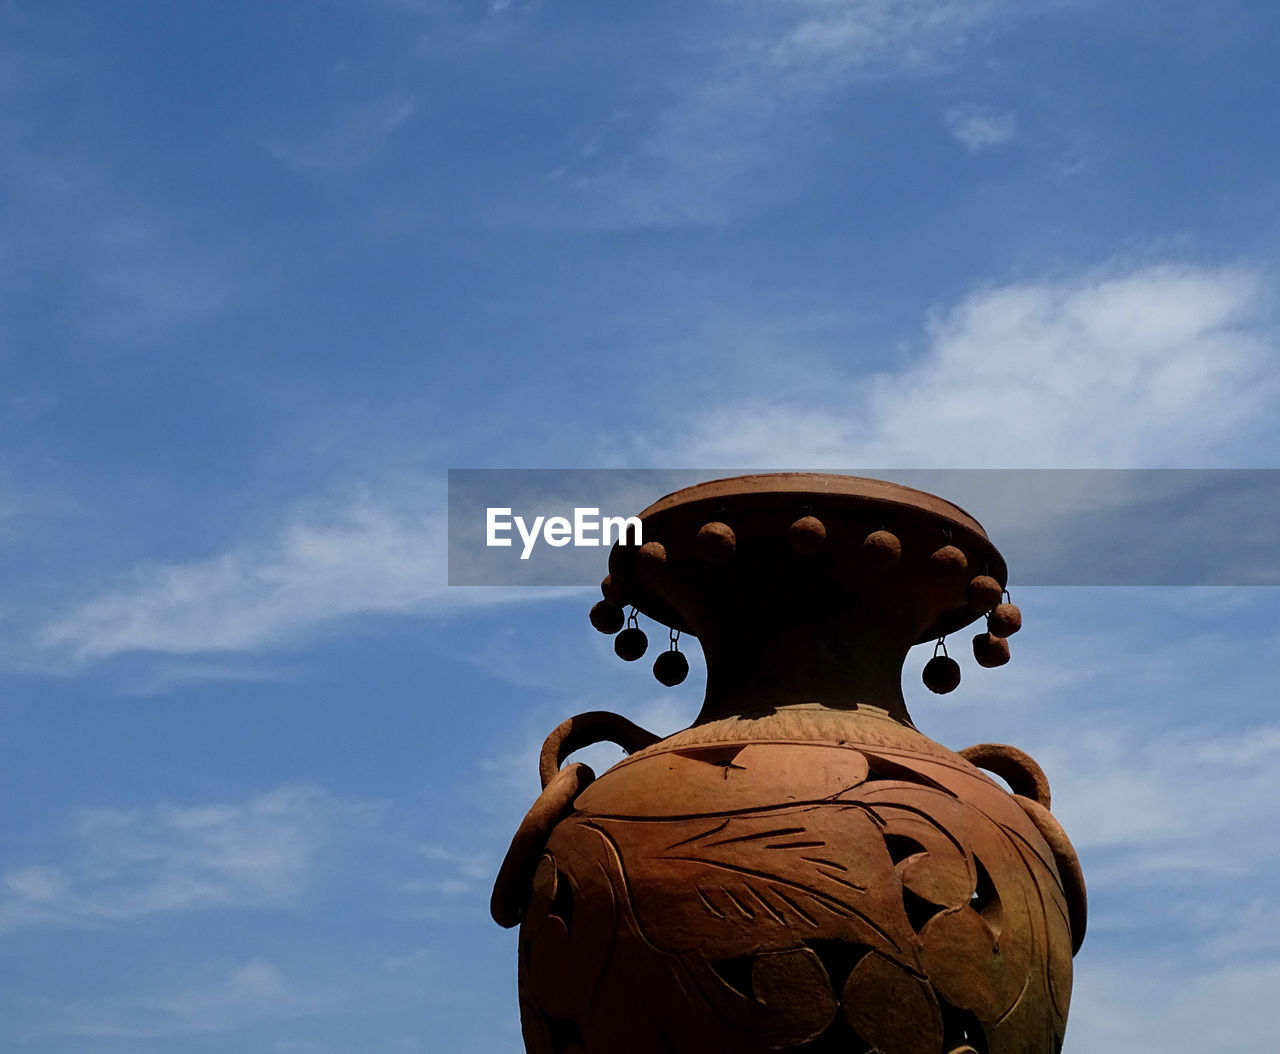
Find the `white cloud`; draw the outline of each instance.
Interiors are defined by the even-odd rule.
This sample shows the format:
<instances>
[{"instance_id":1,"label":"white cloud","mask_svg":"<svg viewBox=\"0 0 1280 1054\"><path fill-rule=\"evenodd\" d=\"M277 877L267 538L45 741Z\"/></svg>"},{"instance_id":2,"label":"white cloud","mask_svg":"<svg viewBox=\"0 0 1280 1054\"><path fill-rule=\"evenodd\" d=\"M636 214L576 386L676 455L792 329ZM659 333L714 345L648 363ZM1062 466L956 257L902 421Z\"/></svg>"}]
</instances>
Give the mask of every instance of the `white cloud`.
<instances>
[{"instance_id":1,"label":"white cloud","mask_svg":"<svg viewBox=\"0 0 1280 1054\"><path fill-rule=\"evenodd\" d=\"M762 5L766 10L771 8L788 22L770 52L771 59L780 66L792 69L812 68L814 62L827 64L824 74L829 76L879 64L906 70L923 68L963 45L971 31L998 18L1024 17L1029 12L1052 5L1033 3L1016 4L1005 0L804 0L800 3L786 2Z\"/></svg>"},{"instance_id":2,"label":"white cloud","mask_svg":"<svg viewBox=\"0 0 1280 1054\"><path fill-rule=\"evenodd\" d=\"M251 1025L313 1013L326 1004L317 991L304 991L288 979L277 965L258 957L240 964L222 968L186 986L137 997L120 997L65 1005L60 1008L60 1020L41 1029L41 1035L59 1035L98 1039L157 1039L183 1035L220 1033L240 1030Z\"/></svg>"},{"instance_id":3,"label":"white cloud","mask_svg":"<svg viewBox=\"0 0 1280 1054\"><path fill-rule=\"evenodd\" d=\"M925 75L965 49L976 32L1064 5L1060 2L987 0L759 0L753 3L720 7L721 20L704 18L686 27L686 51L697 60L655 88L649 68L636 100L662 99L647 110L642 102L577 137L594 145L609 143L609 150L590 149L551 175L556 185L569 193L573 207L562 214L565 222L595 226L722 224L776 194L776 179L768 178L769 167L777 157L804 146L790 137L812 110L870 78Z\"/></svg>"},{"instance_id":4,"label":"white cloud","mask_svg":"<svg viewBox=\"0 0 1280 1054\"><path fill-rule=\"evenodd\" d=\"M372 100L347 103L328 116L322 126L309 132L277 137L266 144L267 152L289 167L302 171L325 171L355 167L373 160L384 142L408 123L416 111L416 98L410 94L395 94Z\"/></svg>"},{"instance_id":5,"label":"white cloud","mask_svg":"<svg viewBox=\"0 0 1280 1054\"><path fill-rule=\"evenodd\" d=\"M86 326L92 339L124 345L152 345L172 336L176 328L214 317L243 292L254 267L246 261L232 260L228 253L197 249L179 232L166 229L163 224L134 212L98 216L84 234L82 254L89 266L90 287L85 299Z\"/></svg>"},{"instance_id":6,"label":"white cloud","mask_svg":"<svg viewBox=\"0 0 1280 1054\"><path fill-rule=\"evenodd\" d=\"M898 370L828 378L825 393L737 402L703 415L695 428L652 451L653 459L693 464L795 467L1194 467L1268 460L1258 446L1274 422L1277 400L1275 336L1266 317L1270 306L1258 274L1238 268L1163 265L1105 271L1080 277L1012 283L980 290L929 319L924 352Z\"/></svg>"},{"instance_id":7,"label":"white cloud","mask_svg":"<svg viewBox=\"0 0 1280 1054\"><path fill-rule=\"evenodd\" d=\"M37 636L40 647L82 662L131 651L170 653L226 652L278 645L341 617L374 614L427 614L453 608L532 599L530 590L477 588L450 590L447 584L447 528L438 501L396 502L365 496L325 512L307 509L268 540L186 563L146 565L135 570L127 580L44 625Z\"/></svg>"},{"instance_id":8,"label":"white cloud","mask_svg":"<svg viewBox=\"0 0 1280 1054\"><path fill-rule=\"evenodd\" d=\"M93 154L79 137L39 135L39 122L31 124L29 115L48 105L69 105L80 85L76 62L0 55L0 146L6 170L5 239L0 249L0 275L8 280L0 296L7 314L20 319L31 281L46 289L58 317L75 338L67 342L71 360L162 343L168 353L175 353L174 332L205 323L263 283L254 262L190 229L154 202L143 200L135 179L118 185L120 166ZM52 398L43 392L18 393L33 406ZM60 342L41 348L46 358L65 354Z\"/></svg>"},{"instance_id":9,"label":"white cloud","mask_svg":"<svg viewBox=\"0 0 1280 1054\"><path fill-rule=\"evenodd\" d=\"M1113 720L1097 731L1075 730L1068 750L1060 747L1041 760L1062 774L1062 817L1082 851L1108 850L1109 864L1098 874L1123 881L1137 872L1181 870L1210 873L1263 873L1265 868L1280 863L1280 845L1272 838L1249 839L1224 855L1223 846L1235 830L1280 831L1280 727L1266 726L1209 737L1202 728L1153 735L1147 730Z\"/></svg>"},{"instance_id":10,"label":"white cloud","mask_svg":"<svg viewBox=\"0 0 1280 1054\"><path fill-rule=\"evenodd\" d=\"M692 415L682 406L680 422L636 442L634 457L654 463L773 468L1192 467L1265 461L1277 404L1276 344L1261 276L1243 268L1161 265L1123 269L1117 265L1087 275L986 287L928 318L923 352L871 377L833 361L817 371L823 383L814 387L803 369L791 391L776 374L773 398L730 401ZM293 514L275 536L184 563L144 565L122 581L45 623L36 640L47 655L82 663L137 650L178 655L276 648L343 618L372 614L431 615L476 606L547 598L543 590L447 587L447 527L439 492L406 487L394 498L370 494ZM1087 479L1088 495L1052 491L1029 512L1042 517L1111 500L1097 479Z\"/></svg>"},{"instance_id":11,"label":"white cloud","mask_svg":"<svg viewBox=\"0 0 1280 1054\"><path fill-rule=\"evenodd\" d=\"M401 883L401 891L412 896L423 896L455 901L465 897L474 903L481 892L487 893L500 864L500 859L488 853L465 850L440 844L429 843L419 847L419 854L427 867L427 874L413 877Z\"/></svg>"},{"instance_id":12,"label":"white cloud","mask_svg":"<svg viewBox=\"0 0 1280 1054\"><path fill-rule=\"evenodd\" d=\"M975 152L1001 145L1010 141L1015 137L1017 130L1016 116L1011 112L997 112L965 107L949 109L945 117L948 129L954 138L970 151Z\"/></svg>"},{"instance_id":13,"label":"white cloud","mask_svg":"<svg viewBox=\"0 0 1280 1054\"><path fill-rule=\"evenodd\" d=\"M60 869L50 866L36 865L16 869L0 875L0 883L16 898L32 904L55 902L70 891L70 883L67 877Z\"/></svg>"},{"instance_id":14,"label":"white cloud","mask_svg":"<svg viewBox=\"0 0 1280 1054\"><path fill-rule=\"evenodd\" d=\"M1269 1010L1280 987L1280 961L1209 965L1180 949L1176 956L1121 954L1109 962L1090 962L1083 953L1078 965L1064 1054L1125 1054L1132 1051L1159 1051L1174 1054L1209 1051L1237 1054L1271 1054L1276 1046L1274 1015Z\"/></svg>"},{"instance_id":15,"label":"white cloud","mask_svg":"<svg viewBox=\"0 0 1280 1054\"><path fill-rule=\"evenodd\" d=\"M374 813L372 805L333 797L313 787L285 785L242 802L195 806L161 805L146 809L92 808L75 813L67 860L59 865L36 863L14 868L0 875L0 932L35 924L90 925L166 912L289 906L315 881L321 853L335 841L342 825L371 823Z\"/></svg>"}]
</instances>

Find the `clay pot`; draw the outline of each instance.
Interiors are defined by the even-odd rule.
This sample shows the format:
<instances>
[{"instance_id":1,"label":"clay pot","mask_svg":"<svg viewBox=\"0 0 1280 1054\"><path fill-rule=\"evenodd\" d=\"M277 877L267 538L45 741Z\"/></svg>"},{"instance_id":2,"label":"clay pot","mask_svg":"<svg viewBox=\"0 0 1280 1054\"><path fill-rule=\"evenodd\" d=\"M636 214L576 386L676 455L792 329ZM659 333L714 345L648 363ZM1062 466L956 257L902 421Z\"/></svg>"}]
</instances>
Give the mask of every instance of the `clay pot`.
<instances>
[{"instance_id":1,"label":"clay pot","mask_svg":"<svg viewBox=\"0 0 1280 1054\"><path fill-rule=\"evenodd\" d=\"M701 640L707 667L706 699L693 727L661 740L616 715L598 712L569 719L551 734L540 757L544 791L513 841L493 892L493 916L504 925L519 925L520 1000L525 1044L530 1054L762 1054L779 1051L902 1054L1039 1054L1062 1046L1074 956L1084 935L1086 904L1080 865L1051 812L1047 780L1034 761L1013 747L987 744L954 754L914 729L901 692L901 670L910 646L956 631L978 617L949 548L1005 586L1005 563L976 520L939 498L884 482L791 473L714 481L663 498L641 514L644 538L660 544L665 557L635 576L631 600L643 614ZM597 779L582 764L561 765L573 750L606 738L630 754ZM697 532L709 521L733 524L733 559L709 562ZM901 556L889 566L868 566L862 540L883 529L900 541ZM827 530L823 545L798 553L788 529L809 509ZM611 555L611 567L627 575L638 554L623 547Z\"/></svg>"}]
</instances>

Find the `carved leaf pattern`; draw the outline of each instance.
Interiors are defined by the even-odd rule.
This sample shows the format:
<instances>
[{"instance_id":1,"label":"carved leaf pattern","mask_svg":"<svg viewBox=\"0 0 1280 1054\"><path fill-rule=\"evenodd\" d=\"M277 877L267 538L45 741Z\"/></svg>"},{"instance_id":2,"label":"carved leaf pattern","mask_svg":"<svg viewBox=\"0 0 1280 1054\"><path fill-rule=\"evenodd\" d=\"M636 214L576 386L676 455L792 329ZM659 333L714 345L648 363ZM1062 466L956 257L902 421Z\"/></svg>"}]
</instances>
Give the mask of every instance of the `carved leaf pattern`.
<instances>
[{"instance_id":1,"label":"carved leaf pattern","mask_svg":"<svg viewBox=\"0 0 1280 1054\"><path fill-rule=\"evenodd\" d=\"M990 1054L1026 1054L1060 1048L1070 987L1070 936L1058 873L1033 828L1005 793L988 782L961 801L952 785L960 778L940 766L913 782L909 763L899 760L891 778L864 778L867 768L854 762L855 777L819 800L757 805L723 813L668 817L580 813L562 822L550 838L529 920L524 989L548 1019L571 1019L585 1051L627 1054L653 1050L765 1052L791 1050L839 1035L849 1038L820 1049L877 1050L885 1054L945 1054L970 1048ZM628 992L643 991L651 1005L677 1007L674 1018L621 1025ZM569 919L554 908L560 883L568 883L575 908ZM549 1023L537 1049L558 1052ZM580 994L574 999L559 993L566 983Z\"/></svg>"}]
</instances>

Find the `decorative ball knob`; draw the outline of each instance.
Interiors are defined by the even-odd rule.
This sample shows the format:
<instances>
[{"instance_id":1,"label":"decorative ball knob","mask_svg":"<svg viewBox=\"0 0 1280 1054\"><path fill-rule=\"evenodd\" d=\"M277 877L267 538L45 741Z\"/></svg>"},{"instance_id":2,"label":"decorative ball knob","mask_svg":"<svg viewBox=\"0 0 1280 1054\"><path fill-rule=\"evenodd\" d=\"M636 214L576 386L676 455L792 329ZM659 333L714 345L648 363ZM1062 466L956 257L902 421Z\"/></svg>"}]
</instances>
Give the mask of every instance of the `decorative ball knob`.
<instances>
[{"instance_id":1,"label":"decorative ball knob","mask_svg":"<svg viewBox=\"0 0 1280 1054\"><path fill-rule=\"evenodd\" d=\"M689 671L689 664L684 654L676 650L667 650L658 655L653 665L653 672L656 679L665 686L670 687L677 685L684 681Z\"/></svg>"},{"instance_id":2,"label":"decorative ball knob","mask_svg":"<svg viewBox=\"0 0 1280 1054\"><path fill-rule=\"evenodd\" d=\"M626 579L619 575L611 573L601 581L601 591L605 600L616 607L621 608L625 607L629 599L629 587Z\"/></svg>"},{"instance_id":3,"label":"decorative ball knob","mask_svg":"<svg viewBox=\"0 0 1280 1054\"><path fill-rule=\"evenodd\" d=\"M959 580L968 567L968 561L962 550L952 545L945 545L931 554L929 558L930 567L934 574L945 581L952 581Z\"/></svg>"},{"instance_id":4,"label":"decorative ball knob","mask_svg":"<svg viewBox=\"0 0 1280 1054\"><path fill-rule=\"evenodd\" d=\"M601 600L592 607L589 614L590 620L595 629L602 633L609 634L617 633L624 626L625 619L623 610L606 600Z\"/></svg>"},{"instance_id":5,"label":"decorative ball knob","mask_svg":"<svg viewBox=\"0 0 1280 1054\"><path fill-rule=\"evenodd\" d=\"M624 660L629 662L637 660L643 656L647 648L647 638L644 632L637 627L632 626L623 630L615 636L614 647L615 653Z\"/></svg>"},{"instance_id":6,"label":"decorative ball knob","mask_svg":"<svg viewBox=\"0 0 1280 1054\"><path fill-rule=\"evenodd\" d=\"M788 542L794 552L804 555L813 554L823 547L827 536L826 527L820 519L811 515L806 515L793 522L788 529Z\"/></svg>"},{"instance_id":7,"label":"decorative ball knob","mask_svg":"<svg viewBox=\"0 0 1280 1054\"><path fill-rule=\"evenodd\" d=\"M979 575L972 579L966 589L966 600L970 608L981 613L989 612L999 604L1003 594L1002 588L996 579L987 575Z\"/></svg>"},{"instance_id":8,"label":"decorative ball knob","mask_svg":"<svg viewBox=\"0 0 1280 1054\"><path fill-rule=\"evenodd\" d=\"M989 615L987 623L989 631L995 636L1007 638L1018 631L1022 625L1022 620L1020 609L1015 605L1007 602L998 605Z\"/></svg>"},{"instance_id":9,"label":"decorative ball knob","mask_svg":"<svg viewBox=\"0 0 1280 1054\"><path fill-rule=\"evenodd\" d=\"M1007 639L996 636L988 632L975 635L972 642L974 655L978 664L985 668L993 668L1001 666L1010 661L1010 647Z\"/></svg>"},{"instance_id":10,"label":"decorative ball knob","mask_svg":"<svg viewBox=\"0 0 1280 1054\"><path fill-rule=\"evenodd\" d=\"M653 541L643 544L636 554L636 569L642 576L650 578L656 575L665 566L667 555L665 548L660 542Z\"/></svg>"},{"instance_id":11,"label":"decorative ball knob","mask_svg":"<svg viewBox=\"0 0 1280 1054\"><path fill-rule=\"evenodd\" d=\"M695 541L695 551L700 559L713 565L724 563L733 555L736 547L736 537L734 531L726 524L715 520L703 525L698 531Z\"/></svg>"},{"instance_id":12,"label":"decorative ball knob","mask_svg":"<svg viewBox=\"0 0 1280 1054\"><path fill-rule=\"evenodd\" d=\"M885 571L898 563L902 553L901 543L896 535L884 530L877 530L868 535L864 540L862 550L865 559L872 568Z\"/></svg>"},{"instance_id":13,"label":"decorative ball knob","mask_svg":"<svg viewBox=\"0 0 1280 1054\"><path fill-rule=\"evenodd\" d=\"M936 655L927 662L922 673L922 681L928 689L937 694L945 694L954 690L961 681L961 672L958 663L947 655Z\"/></svg>"}]
</instances>

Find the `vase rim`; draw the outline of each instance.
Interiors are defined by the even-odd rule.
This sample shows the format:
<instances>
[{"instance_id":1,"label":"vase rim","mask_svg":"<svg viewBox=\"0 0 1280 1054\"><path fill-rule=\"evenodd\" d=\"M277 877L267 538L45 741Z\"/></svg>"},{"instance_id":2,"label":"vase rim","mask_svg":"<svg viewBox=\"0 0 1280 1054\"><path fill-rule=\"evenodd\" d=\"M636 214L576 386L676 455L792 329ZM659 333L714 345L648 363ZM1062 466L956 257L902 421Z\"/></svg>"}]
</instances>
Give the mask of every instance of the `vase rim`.
<instances>
[{"instance_id":1,"label":"vase rim","mask_svg":"<svg viewBox=\"0 0 1280 1054\"><path fill-rule=\"evenodd\" d=\"M796 517L815 516L824 531L834 527L838 543L825 549L826 567L852 572L861 544L854 545L850 530L904 530L918 538L937 538L927 544L960 546L1003 588L1008 579L1005 561L978 521L958 505L932 494L886 480L818 472L773 472L713 479L675 491L655 501L639 514L646 542L655 541L664 561L683 562L701 581L709 574L720 582L733 575L734 562L720 569L703 567L689 548L701 526L718 523L740 544L784 548L787 525L801 522ZM657 582L635 578L634 550L618 542L610 555L610 572L631 583L630 604L640 612L669 627L698 637L699 631L681 614L679 603ZM967 606L960 589L952 607L941 609L916 642L935 640L973 623L980 614ZM775 531L776 542L765 537Z\"/></svg>"},{"instance_id":2,"label":"vase rim","mask_svg":"<svg viewBox=\"0 0 1280 1054\"><path fill-rule=\"evenodd\" d=\"M797 471L750 474L717 478L679 489L656 500L639 514L641 521L679 506L757 495L800 498L832 498L906 506L931 513L975 533L985 540L989 540L985 530L974 516L955 503L931 493L887 480L833 473Z\"/></svg>"}]
</instances>

